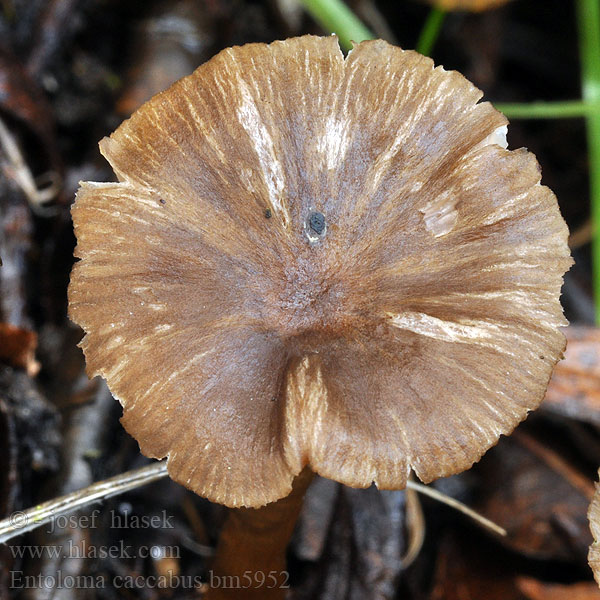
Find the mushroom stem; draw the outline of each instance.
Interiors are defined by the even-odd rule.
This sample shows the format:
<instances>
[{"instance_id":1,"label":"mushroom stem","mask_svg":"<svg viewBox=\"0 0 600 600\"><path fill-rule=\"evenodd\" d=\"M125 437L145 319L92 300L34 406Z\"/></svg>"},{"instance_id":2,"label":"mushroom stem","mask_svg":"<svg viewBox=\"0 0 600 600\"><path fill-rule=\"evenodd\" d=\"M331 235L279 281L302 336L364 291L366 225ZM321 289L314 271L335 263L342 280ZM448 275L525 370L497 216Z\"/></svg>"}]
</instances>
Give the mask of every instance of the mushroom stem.
<instances>
[{"instance_id":1,"label":"mushroom stem","mask_svg":"<svg viewBox=\"0 0 600 600\"><path fill-rule=\"evenodd\" d=\"M289 585L289 576L286 570L286 548L291 537L302 506L304 495L314 475L310 469L306 468L294 479L292 491L287 497L258 509L245 508L231 509L222 529L213 564L207 581L211 587L206 596L208 600L254 599L269 600L282 600Z\"/></svg>"}]
</instances>

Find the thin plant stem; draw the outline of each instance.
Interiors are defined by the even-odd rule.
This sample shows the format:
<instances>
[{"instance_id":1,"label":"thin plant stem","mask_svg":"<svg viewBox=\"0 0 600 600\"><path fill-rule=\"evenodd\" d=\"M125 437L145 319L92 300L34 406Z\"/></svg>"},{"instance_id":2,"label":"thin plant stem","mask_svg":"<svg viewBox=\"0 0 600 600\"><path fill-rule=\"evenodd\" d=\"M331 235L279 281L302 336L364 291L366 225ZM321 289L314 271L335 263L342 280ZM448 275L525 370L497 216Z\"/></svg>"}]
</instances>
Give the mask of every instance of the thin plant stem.
<instances>
[{"instance_id":1,"label":"thin plant stem","mask_svg":"<svg viewBox=\"0 0 600 600\"><path fill-rule=\"evenodd\" d=\"M126 472L91 485L87 487L60 497L55 498L24 511L15 511L7 518L0 522L0 543L49 523L59 516L73 512L88 505L142 486L167 476L166 461L154 463L148 466Z\"/></svg>"},{"instance_id":2,"label":"thin plant stem","mask_svg":"<svg viewBox=\"0 0 600 600\"><path fill-rule=\"evenodd\" d=\"M374 35L370 31L342 0L300 0L305 8L313 18L325 31L337 34L341 46L344 50L348 50L352 48L352 42L358 43L364 40L374 39Z\"/></svg>"},{"instance_id":3,"label":"thin plant stem","mask_svg":"<svg viewBox=\"0 0 600 600\"><path fill-rule=\"evenodd\" d=\"M506 530L468 507L459 501L440 492L435 489L420 483L408 480L407 487L415 490L436 500L449 506L466 515L484 527L501 536L507 536Z\"/></svg>"},{"instance_id":4,"label":"thin plant stem","mask_svg":"<svg viewBox=\"0 0 600 600\"><path fill-rule=\"evenodd\" d=\"M590 102L579 100L571 100L569 101L543 102L519 103L494 103L495 108L502 112L510 119L549 119L572 118L581 118L586 117L597 108Z\"/></svg>"},{"instance_id":5,"label":"thin plant stem","mask_svg":"<svg viewBox=\"0 0 600 600\"><path fill-rule=\"evenodd\" d=\"M408 568L417 558L422 548L424 542L426 529L426 524L418 492L410 487L407 487L405 495L405 517L407 533L407 549L401 560L404 569Z\"/></svg>"},{"instance_id":6,"label":"thin plant stem","mask_svg":"<svg viewBox=\"0 0 600 600\"><path fill-rule=\"evenodd\" d=\"M430 11L419 36L415 49L420 53L427 56L430 56L437 40L439 36L446 13L444 10L438 7L434 7Z\"/></svg>"},{"instance_id":7,"label":"thin plant stem","mask_svg":"<svg viewBox=\"0 0 600 600\"><path fill-rule=\"evenodd\" d=\"M82 489L60 497L55 498L23 511L17 511L4 520L0 520L0 543L4 543L15 537L44 525L54 520L58 516L71 513L88 505L139 487L163 478L168 475L166 461L160 461L138 469L125 472ZM502 535L506 535L506 531L460 502L443 494L435 489L413 481L408 481L407 487L427 495L462 512L493 531Z\"/></svg>"},{"instance_id":8,"label":"thin plant stem","mask_svg":"<svg viewBox=\"0 0 600 600\"><path fill-rule=\"evenodd\" d=\"M600 2L596 0L578 0L576 4L579 38L583 99L594 107L587 116L587 127L590 197L593 233L592 244L592 272L595 301L596 323L600 324L600 175Z\"/></svg>"},{"instance_id":9,"label":"thin plant stem","mask_svg":"<svg viewBox=\"0 0 600 600\"><path fill-rule=\"evenodd\" d=\"M29 202L33 210L41 215L48 215L53 214L52 210L46 213L42 210L42 206L56 197L62 187L57 174L49 173L45 176L51 184L43 189L39 188L16 140L3 120L0 117L0 170L10 173L10 177L22 190Z\"/></svg>"}]
</instances>

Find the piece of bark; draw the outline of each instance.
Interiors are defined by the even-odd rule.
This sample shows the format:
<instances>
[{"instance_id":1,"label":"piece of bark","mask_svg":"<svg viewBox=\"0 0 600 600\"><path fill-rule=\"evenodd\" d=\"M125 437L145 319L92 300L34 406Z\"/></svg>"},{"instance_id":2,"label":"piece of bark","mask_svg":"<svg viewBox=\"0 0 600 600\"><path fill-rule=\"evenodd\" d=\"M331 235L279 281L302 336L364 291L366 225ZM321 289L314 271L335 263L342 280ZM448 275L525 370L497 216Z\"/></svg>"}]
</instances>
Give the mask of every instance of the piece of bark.
<instances>
[{"instance_id":1,"label":"piece of bark","mask_svg":"<svg viewBox=\"0 0 600 600\"><path fill-rule=\"evenodd\" d=\"M508 535L503 541L508 547L531 558L547 560L558 560L572 563L585 560L591 539L586 517L589 495L586 487L581 483L585 480L574 467L565 462L559 468L549 463L530 448L511 439L503 439L488 455L484 463L474 469L481 477L481 491L474 508L507 530ZM565 472L564 468L571 469L571 475Z\"/></svg>"},{"instance_id":2,"label":"piece of bark","mask_svg":"<svg viewBox=\"0 0 600 600\"><path fill-rule=\"evenodd\" d=\"M552 377L544 400L541 409L563 416L594 424L600 426L600 329L593 327L572 325L565 330L567 341L567 347L564 359L557 364Z\"/></svg>"},{"instance_id":3,"label":"piece of bark","mask_svg":"<svg viewBox=\"0 0 600 600\"><path fill-rule=\"evenodd\" d=\"M327 539L327 533L330 527L331 521L335 516L335 507L339 491L339 484L331 480L316 476L306 494L303 506L294 537L293 543L294 553L300 560L317 561L321 558Z\"/></svg>"},{"instance_id":4,"label":"piece of bark","mask_svg":"<svg viewBox=\"0 0 600 600\"><path fill-rule=\"evenodd\" d=\"M404 511L405 507L404 492L380 491L373 487L364 490L360 490L339 486L325 545L319 561L307 566L304 578L292 595L293 600L360 600L390 600L396 597L399 577L402 571L402 557L405 551L404 534ZM318 517L313 519L318 522Z\"/></svg>"}]
</instances>

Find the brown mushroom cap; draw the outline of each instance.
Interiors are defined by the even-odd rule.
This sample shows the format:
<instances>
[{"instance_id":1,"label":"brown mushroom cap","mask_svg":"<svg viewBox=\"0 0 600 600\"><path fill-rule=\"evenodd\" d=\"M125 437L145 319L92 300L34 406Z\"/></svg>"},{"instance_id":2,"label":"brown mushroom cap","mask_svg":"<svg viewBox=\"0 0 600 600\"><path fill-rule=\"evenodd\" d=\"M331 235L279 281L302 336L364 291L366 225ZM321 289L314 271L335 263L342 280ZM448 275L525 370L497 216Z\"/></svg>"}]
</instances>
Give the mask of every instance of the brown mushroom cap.
<instances>
[{"instance_id":1,"label":"brown mushroom cap","mask_svg":"<svg viewBox=\"0 0 600 600\"><path fill-rule=\"evenodd\" d=\"M403 488L411 468L425 482L466 469L541 402L554 365L564 349L563 318L559 298L563 272L570 266L566 228L551 190L540 185L540 169L533 155L524 150L508 151L499 144L507 122L462 75L433 66L432 60L378 41L362 42L344 59L335 37L305 37L227 49L143 106L99 146L118 176L119 183L83 183L72 211L78 243L70 290L70 316L87 331L82 343L90 375L102 375L124 407L123 423L148 457L167 457L170 476L205 497L232 506L259 506L288 494L294 477L308 464L315 472L354 487Z\"/></svg>"},{"instance_id":2,"label":"brown mushroom cap","mask_svg":"<svg viewBox=\"0 0 600 600\"><path fill-rule=\"evenodd\" d=\"M596 581L600 586L600 484L596 482L596 490L588 511L588 519L590 524L590 528L594 541L589 549L588 558L588 562L593 572Z\"/></svg>"}]
</instances>

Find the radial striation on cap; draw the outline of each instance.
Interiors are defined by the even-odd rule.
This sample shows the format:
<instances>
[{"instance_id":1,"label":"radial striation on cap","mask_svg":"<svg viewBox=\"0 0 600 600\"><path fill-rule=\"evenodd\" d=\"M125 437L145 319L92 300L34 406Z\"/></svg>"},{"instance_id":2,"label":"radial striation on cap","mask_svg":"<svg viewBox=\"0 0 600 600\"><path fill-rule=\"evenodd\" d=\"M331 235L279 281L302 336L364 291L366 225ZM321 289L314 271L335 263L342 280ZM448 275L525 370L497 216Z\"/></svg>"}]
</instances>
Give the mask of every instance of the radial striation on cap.
<instances>
[{"instance_id":1,"label":"radial striation on cap","mask_svg":"<svg viewBox=\"0 0 600 600\"><path fill-rule=\"evenodd\" d=\"M90 376L101 375L124 407L123 423L148 457L167 457L170 476L205 497L230 506L259 506L289 494L293 478L307 465L315 472L354 487L404 488L411 469L425 482L467 469L541 403L553 367L564 351L563 316L559 300L563 274L570 265L566 227L552 192L540 184L540 169L532 153L505 149L506 121L461 74L434 67L432 60L381 41L362 42L344 57L335 38L306 36L268 45L254 44L227 49L143 106L99 146L118 176L118 183L82 183L72 212L78 244L69 293L71 318L87 332L82 342Z\"/></svg>"}]
</instances>

